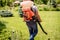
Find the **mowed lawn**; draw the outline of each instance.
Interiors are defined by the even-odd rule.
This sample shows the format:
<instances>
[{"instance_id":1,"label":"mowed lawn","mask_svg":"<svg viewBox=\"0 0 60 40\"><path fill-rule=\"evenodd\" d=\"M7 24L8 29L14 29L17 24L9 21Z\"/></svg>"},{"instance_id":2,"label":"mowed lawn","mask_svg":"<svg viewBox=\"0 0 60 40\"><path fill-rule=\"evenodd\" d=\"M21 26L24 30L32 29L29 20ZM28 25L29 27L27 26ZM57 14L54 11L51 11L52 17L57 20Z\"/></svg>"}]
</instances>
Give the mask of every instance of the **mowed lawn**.
<instances>
[{"instance_id":1,"label":"mowed lawn","mask_svg":"<svg viewBox=\"0 0 60 40\"><path fill-rule=\"evenodd\" d=\"M60 40L60 11L39 11L39 14L40 14L42 20L41 24L42 24L43 27L44 29L48 33L48 35L46 35L41 31L40 27L38 26L38 33L37 36L35 37L35 40L48 40L48 38L50 38L50 40ZM29 32L27 26L26 26L25 22L23 22L23 19L21 17L20 18L17 10L12 10L12 13L13 13L14 17L0 17L0 21L3 22L6 25L6 28L8 31L12 31L13 30L17 31L17 34L15 34L19 36L18 38L20 38L20 40L28 40L29 39ZM20 37L21 36L20 34L22 34L22 37ZM6 40L5 38L4 40ZM11 32L10 32L11 35ZM9 33L8 34L9 35ZM7 35L6 35L7 36ZM20 36L19 36L20 35Z\"/></svg>"}]
</instances>

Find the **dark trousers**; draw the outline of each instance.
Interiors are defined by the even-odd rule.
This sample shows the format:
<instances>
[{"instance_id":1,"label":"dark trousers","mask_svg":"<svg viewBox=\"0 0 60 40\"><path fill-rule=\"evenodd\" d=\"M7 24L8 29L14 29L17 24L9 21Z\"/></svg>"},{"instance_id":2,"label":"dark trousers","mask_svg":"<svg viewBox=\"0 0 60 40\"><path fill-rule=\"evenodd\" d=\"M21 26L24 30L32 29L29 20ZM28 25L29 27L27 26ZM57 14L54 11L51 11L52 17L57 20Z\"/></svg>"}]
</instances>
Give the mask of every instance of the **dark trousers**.
<instances>
[{"instance_id":1,"label":"dark trousers","mask_svg":"<svg viewBox=\"0 0 60 40\"><path fill-rule=\"evenodd\" d=\"M30 40L34 40L34 38L37 34L38 32L37 23L33 21L26 22L27 25L29 30L30 36Z\"/></svg>"}]
</instances>

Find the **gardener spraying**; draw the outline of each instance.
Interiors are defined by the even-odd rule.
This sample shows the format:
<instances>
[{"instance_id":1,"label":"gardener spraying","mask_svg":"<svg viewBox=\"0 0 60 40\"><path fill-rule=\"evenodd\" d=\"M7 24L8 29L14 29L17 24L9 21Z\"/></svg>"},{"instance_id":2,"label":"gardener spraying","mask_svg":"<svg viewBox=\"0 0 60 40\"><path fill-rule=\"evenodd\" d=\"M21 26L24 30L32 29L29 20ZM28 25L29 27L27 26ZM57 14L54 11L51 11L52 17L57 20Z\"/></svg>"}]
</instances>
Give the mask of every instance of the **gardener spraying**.
<instances>
[{"instance_id":1,"label":"gardener spraying","mask_svg":"<svg viewBox=\"0 0 60 40\"><path fill-rule=\"evenodd\" d=\"M37 35L38 29L37 29L37 20L40 26L41 26L39 22L41 22L40 16L38 15L38 11L35 12L34 14L34 11L33 8L36 8L37 9L34 5L34 3L32 1L29 1L29 0L23 0L23 2L21 2L21 4L20 4L22 8L22 11L23 11L23 18L24 18L24 20L26 23L28 27L29 30L29 33L30 33L30 40L34 40L34 37ZM37 13L35 14L35 13ZM33 7L32 6L33 6ZM37 18L37 19L36 19ZM41 28L42 28L42 27Z\"/></svg>"},{"instance_id":2,"label":"gardener spraying","mask_svg":"<svg viewBox=\"0 0 60 40\"><path fill-rule=\"evenodd\" d=\"M28 40L34 40L34 37L37 35L38 31L37 24L35 20L33 20L33 19L35 15L31 10L31 6L32 7L34 3L32 1L24 0L22 0L24 1L20 3L22 4L20 4L22 8L24 21L25 21L27 26L29 30L30 35L30 39Z\"/></svg>"}]
</instances>

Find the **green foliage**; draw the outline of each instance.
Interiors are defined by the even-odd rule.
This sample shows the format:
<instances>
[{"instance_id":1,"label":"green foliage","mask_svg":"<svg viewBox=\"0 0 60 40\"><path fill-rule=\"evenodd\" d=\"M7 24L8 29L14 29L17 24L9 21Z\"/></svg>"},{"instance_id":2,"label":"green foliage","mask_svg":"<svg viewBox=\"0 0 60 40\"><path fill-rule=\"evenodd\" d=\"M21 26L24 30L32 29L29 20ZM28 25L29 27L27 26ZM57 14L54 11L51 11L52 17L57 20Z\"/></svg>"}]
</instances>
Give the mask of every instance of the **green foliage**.
<instances>
[{"instance_id":1,"label":"green foliage","mask_svg":"<svg viewBox=\"0 0 60 40\"><path fill-rule=\"evenodd\" d=\"M60 11L60 7L57 7L55 8L51 6L45 5L41 5L39 6L37 5L39 11Z\"/></svg>"},{"instance_id":2,"label":"green foliage","mask_svg":"<svg viewBox=\"0 0 60 40\"><path fill-rule=\"evenodd\" d=\"M10 6L15 0L0 0L0 6L4 7L6 5ZM47 4L48 1L51 1L49 0L34 0L35 4ZM59 4L60 2L60 0L56 0L57 4ZM21 1L23 0L18 0Z\"/></svg>"},{"instance_id":3,"label":"green foliage","mask_svg":"<svg viewBox=\"0 0 60 40\"><path fill-rule=\"evenodd\" d=\"M60 4L60 0L56 0L57 4Z\"/></svg>"},{"instance_id":4,"label":"green foliage","mask_svg":"<svg viewBox=\"0 0 60 40\"><path fill-rule=\"evenodd\" d=\"M0 0L0 6L4 7L6 5L10 6L11 3L15 1L16 0Z\"/></svg>"},{"instance_id":5,"label":"green foliage","mask_svg":"<svg viewBox=\"0 0 60 40\"><path fill-rule=\"evenodd\" d=\"M47 4L48 0L35 0L33 1L37 4Z\"/></svg>"},{"instance_id":6,"label":"green foliage","mask_svg":"<svg viewBox=\"0 0 60 40\"><path fill-rule=\"evenodd\" d=\"M42 8L45 10L43 11L49 11L49 8L47 7Z\"/></svg>"},{"instance_id":7,"label":"green foliage","mask_svg":"<svg viewBox=\"0 0 60 40\"><path fill-rule=\"evenodd\" d=\"M59 7L55 9L57 10L55 11L60 11L60 7Z\"/></svg>"},{"instance_id":8,"label":"green foliage","mask_svg":"<svg viewBox=\"0 0 60 40\"><path fill-rule=\"evenodd\" d=\"M40 0L35 0L33 1L37 4L41 4L44 3Z\"/></svg>"},{"instance_id":9,"label":"green foliage","mask_svg":"<svg viewBox=\"0 0 60 40\"><path fill-rule=\"evenodd\" d=\"M15 2L14 7L17 7L21 4L16 4Z\"/></svg>"},{"instance_id":10,"label":"green foliage","mask_svg":"<svg viewBox=\"0 0 60 40\"><path fill-rule=\"evenodd\" d=\"M49 1L54 1L54 0L35 0L33 1L37 4L47 4L49 2L47 1L51 2ZM58 4L60 4L60 0L55 0L55 2Z\"/></svg>"},{"instance_id":11,"label":"green foliage","mask_svg":"<svg viewBox=\"0 0 60 40\"><path fill-rule=\"evenodd\" d=\"M9 40L7 39L11 36L10 35L7 29L2 29L4 30L0 31L1 32L0 35L0 40Z\"/></svg>"},{"instance_id":12,"label":"green foliage","mask_svg":"<svg viewBox=\"0 0 60 40\"><path fill-rule=\"evenodd\" d=\"M8 34L10 34L8 33L8 30L5 29L8 29L6 28L5 22L0 21L0 40L5 40L5 39L8 39L9 36ZM8 33L8 34L7 33Z\"/></svg>"},{"instance_id":13,"label":"green foliage","mask_svg":"<svg viewBox=\"0 0 60 40\"><path fill-rule=\"evenodd\" d=\"M50 10L48 6L46 5L40 5L42 6L38 6L39 11L49 11Z\"/></svg>"},{"instance_id":14,"label":"green foliage","mask_svg":"<svg viewBox=\"0 0 60 40\"><path fill-rule=\"evenodd\" d=\"M6 28L6 25L2 22L0 20L0 31L1 31Z\"/></svg>"},{"instance_id":15,"label":"green foliage","mask_svg":"<svg viewBox=\"0 0 60 40\"><path fill-rule=\"evenodd\" d=\"M4 7L6 3L2 0L0 0L0 6Z\"/></svg>"},{"instance_id":16,"label":"green foliage","mask_svg":"<svg viewBox=\"0 0 60 40\"><path fill-rule=\"evenodd\" d=\"M40 0L44 3L42 4L47 4L48 0Z\"/></svg>"}]
</instances>

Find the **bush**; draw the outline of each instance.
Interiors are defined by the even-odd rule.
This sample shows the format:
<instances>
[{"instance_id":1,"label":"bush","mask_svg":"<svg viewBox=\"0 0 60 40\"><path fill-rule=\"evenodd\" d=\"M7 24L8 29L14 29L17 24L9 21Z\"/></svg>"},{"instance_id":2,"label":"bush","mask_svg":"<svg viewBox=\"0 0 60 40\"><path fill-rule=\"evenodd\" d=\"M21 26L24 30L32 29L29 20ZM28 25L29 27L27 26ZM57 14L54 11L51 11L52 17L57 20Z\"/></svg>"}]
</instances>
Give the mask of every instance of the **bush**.
<instances>
[{"instance_id":1,"label":"bush","mask_svg":"<svg viewBox=\"0 0 60 40\"><path fill-rule=\"evenodd\" d=\"M40 0L45 4L47 4L48 0Z\"/></svg>"},{"instance_id":2,"label":"bush","mask_svg":"<svg viewBox=\"0 0 60 40\"><path fill-rule=\"evenodd\" d=\"M60 7L53 8L52 6L50 7L46 5L45 6L43 5L41 6L37 6L39 11L60 11Z\"/></svg>"},{"instance_id":3,"label":"bush","mask_svg":"<svg viewBox=\"0 0 60 40\"><path fill-rule=\"evenodd\" d=\"M38 6L39 11L49 11L49 7L45 5L40 5L42 6Z\"/></svg>"},{"instance_id":4,"label":"bush","mask_svg":"<svg viewBox=\"0 0 60 40\"><path fill-rule=\"evenodd\" d=\"M37 10L42 11L43 11L43 8L40 8Z\"/></svg>"},{"instance_id":5,"label":"bush","mask_svg":"<svg viewBox=\"0 0 60 40\"><path fill-rule=\"evenodd\" d=\"M57 4L60 4L60 0L56 0Z\"/></svg>"},{"instance_id":6,"label":"bush","mask_svg":"<svg viewBox=\"0 0 60 40\"><path fill-rule=\"evenodd\" d=\"M60 11L60 8L56 8L56 11Z\"/></svg>"},{"instance_id":7,"label":"bush","mask_svg":"<svg viewBox=\"0 0 60 40\"><path fill-rule=\"evenodd\" d=\"M56 8L52 8L54 7L50 8L50 11L56 11Z\"/></svg>"},{"instance_id":8,"label":"bush","mask_svg":"<svg viewBox=\"0 0 60 40\"><path fill-rule=\"evenodd\" d=\"M48 7L44 7L44 11L49 11L49 8Z\"/></svg>"},{"instance_id":9,"label":"bush","mask_svg":"<svg viewBox=\"0 0 60 40\"><path fill-rule=\"evenodd\" d=\"M60 8L56 7L58 8L50 8L50 11L60 11Z\"/></svg>"}]
</instances>

